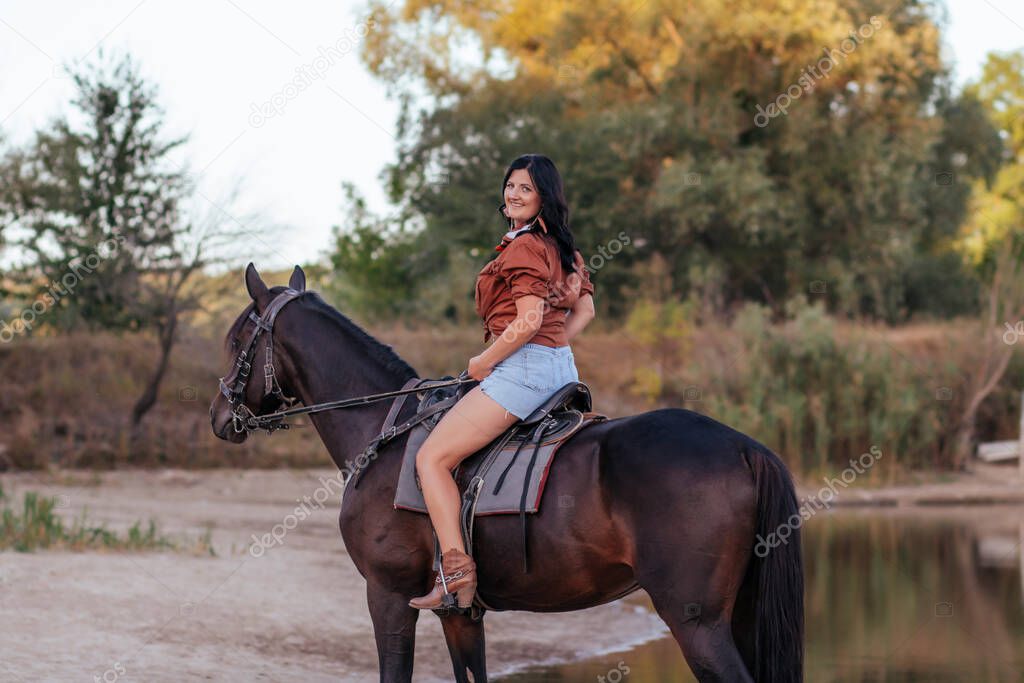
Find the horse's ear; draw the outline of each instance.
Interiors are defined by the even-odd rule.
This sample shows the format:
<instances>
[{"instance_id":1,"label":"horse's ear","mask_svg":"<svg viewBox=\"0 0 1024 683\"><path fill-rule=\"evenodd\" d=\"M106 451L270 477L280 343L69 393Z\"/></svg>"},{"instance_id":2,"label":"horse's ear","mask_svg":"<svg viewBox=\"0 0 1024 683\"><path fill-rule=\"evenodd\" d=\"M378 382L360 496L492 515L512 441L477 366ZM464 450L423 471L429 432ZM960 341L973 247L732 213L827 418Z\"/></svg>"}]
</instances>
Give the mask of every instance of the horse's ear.
<instances>
[{"instance_id":1,"label":"horse's ear","mask_svg":"<svg viewBox=\"0 0 1024 683\"><path fill-rule=\"evenodd\" d=\"M259 305L265 302L269 294L269 290L251 261L247 267L245 273L245 283L250 297Z\"/></svg>"},{"instance_id":2,"label":"horse's ear","mask_svg":"<svg viewBox=\"0 0 1024 683\"><path fill-rule=\"evenodd\" d=\"M290 277L288 286L292 289L301 292L305 290L306 284L306 280L305 275L301 268L297 265L296 265Z\"/></svg>"}]
</instances>

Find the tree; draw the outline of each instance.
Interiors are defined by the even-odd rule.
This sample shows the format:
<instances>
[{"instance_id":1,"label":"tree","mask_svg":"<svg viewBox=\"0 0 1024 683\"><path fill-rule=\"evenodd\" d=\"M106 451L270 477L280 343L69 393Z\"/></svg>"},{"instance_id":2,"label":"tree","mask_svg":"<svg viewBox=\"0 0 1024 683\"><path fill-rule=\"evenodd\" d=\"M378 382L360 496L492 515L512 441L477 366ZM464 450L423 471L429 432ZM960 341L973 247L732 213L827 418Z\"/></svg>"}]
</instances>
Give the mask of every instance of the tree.
<instances>
[{"instance_id":1,"label":"tree","mask_svg":"<svg viewBox=\"0 0 1024 683\"><path fill-rule=\"evenodd\" d=\"M129 56L109 61L101 53L98 60L71 73L76 90L72 114L58 119L37 133L33 142L4 156L1 176L7 180L0 192L0 216L5 216L5 232L23 256L10 275L27 307L11 324L12 333L26 334L41 326L70 330L155 331L159 340L159 357L152 379L132 411L131 422L136 428L153 404L169 360L179 316L196 303L181 294L186 281L205 262L201 243L194 226L182 213L182 204L190 191L187 174L170 161L169 153L184 142L184 138L166 139L155 87L144 80Z\"/></svg>"},{"instance_id":2,"label":"tree","mask_svg":"<svg viewBox=\"0 0 1024 683\"><path fill-rule=\"evenodd\" d=\"M372 215L354 185L346 183L342 185L346 202L344 226L335 226L333 233L334 242L327 255L329 270L324 287L326 292L340 303L344 311L372 320L384 319L413 312L417 279L412 271L413 255L417 252L412 246L412 239L401 223L396 226Z\"/></svg>"},{"instance_id":3,"label":"tree","mask_svg":"<svg viewBox=\"0 0 1024 683\"><path fill-rule=\"evenodd\" d=\"M978 327L979 342L975 348L975 359L970 370L964 407L956 432L955 465L962 468L973 453L977 414L982 403L998 385L1005 374L1014 348L1003 340L1008 327L1012 338L1024 323L1024 181L1024 49L1011 53L989 54L980 79L966 88L969 96L976 99L999 128L1003 145L992 157L1003 164L990 182L978 179L974 184L967 218L959 234L957 245L966 262L977 274L982 283L985 303Z\"/></svg>"},{"instance_id":4,"label":"tree","mask_svg":"<svg viewBox=\"0 0 1024 683\"><path fill-rule=\"evenodd\" d=\"M5 228L12 219L8 207L0 200L0 255L2 255L5 244L4 239ZM4 166L0 164L0 186L6 186L10 184L10 179L5 174L8 169ZM5 143L2 132L0 132L0 151L2 151ZM0 282L0 298L4 293L3 286Z\"/></svg>"},{"instance_id":5,"label":"tree","mask_svg":"<svg viewBox=\"0 0 1024 683\"><path fill-rule=\"evenodd\" d=\"M787 300L822 282L819 293L836 311L897 321L921 310L950 315L975 301L960 294L976 284L971 272L949 254L974 179L994 172L985 158L998 140L981 107L951 91L948 69L941 59L939 3L906 2L883 14L874 2L830 0L807 8L783 0L691 3L595 0L583 11L569 0L465 3L452 0L408 0L399 4L373 1L370 12L379 27L362 46L362 59L401 99L399 156L387 175L391 199L422 221L431 243L450 248L487 248L501 228L493 208L500 202L499 180L506 163L523 152L543 152L554 159L565 176L575 231L586 255L625 228L637 245L609 262L594 278L606 295L595 297L607 314L625 314L629 298L622 296L635 262L663 255L683 299L701 283L692 276L710 269L723 272L721 300L728 309L746 298L766 302L781 314ZM944 182L952 170L957 182Z\"/></svg>"},{"instance_id":6,"label":"tree","mask_svg":"<svg viewBox=\"0 0 1024 683\"><path fill-rule=\"evenodd\" d=\"M1024 234L1024 49L1009 53L993 53L988 56L980 79L966 88L968 95L976 100L991 120L997 125L1001 138L999 146L991 152L992 163L997 164L997 174L975 182L969 215L959 234L958 245L960 251L983 276L990 281L998 253L1004 251L1007 239Z\"/></svg>"}]
</instances>

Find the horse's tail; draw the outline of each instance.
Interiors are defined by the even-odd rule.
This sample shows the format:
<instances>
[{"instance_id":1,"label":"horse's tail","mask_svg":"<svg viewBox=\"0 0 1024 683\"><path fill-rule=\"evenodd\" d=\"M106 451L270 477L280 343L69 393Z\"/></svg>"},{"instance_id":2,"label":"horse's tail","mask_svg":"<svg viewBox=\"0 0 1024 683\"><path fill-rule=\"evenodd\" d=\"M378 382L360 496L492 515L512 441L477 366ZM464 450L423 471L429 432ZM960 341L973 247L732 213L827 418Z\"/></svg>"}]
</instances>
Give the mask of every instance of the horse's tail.
<instances>
[{"instance_id":1,"label":"horse's tail","mask_svg":"<svg viewBox=\"0 0 1024 683\"><path fill-rule=\"evenodd\" d=\"M799 514L795 488L788 470L777 455L759 443L757 447L748 449L749 461L754 474L757 497L757 534L745 582L751 590L745 591L754 604L748 606L753 615L753 658L751 672L756 683L799 683L803 681L804 585L800 535L800 526L803 521Z\"/></svg>"}]
</instances>

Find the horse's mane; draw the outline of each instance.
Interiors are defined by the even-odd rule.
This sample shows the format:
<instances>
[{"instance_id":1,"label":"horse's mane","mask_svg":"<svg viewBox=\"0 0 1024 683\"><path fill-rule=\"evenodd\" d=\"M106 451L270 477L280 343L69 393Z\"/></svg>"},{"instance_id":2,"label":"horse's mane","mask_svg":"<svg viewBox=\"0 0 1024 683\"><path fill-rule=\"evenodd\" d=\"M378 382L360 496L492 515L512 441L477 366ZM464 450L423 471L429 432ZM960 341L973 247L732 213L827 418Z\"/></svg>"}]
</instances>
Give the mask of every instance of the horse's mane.
<instances>
[{"instance_id":1,"label":"horse's mane","mask_svg":"<svg viewBox=\"0 0 1024 683\"><path fill-rule=\"evenodd\" d=\"M394 351L393 347L379 341L350 319L329 304L315 291L308 290L301 293L297 299L306 299L312 302L326 315L341 326L362 348L368 357L378 362L389 372L399 376L404 380L418 376L416 371ZM230 353L231 340L239 335L248 318L249 314L255 310L255 302L250 302L230 327L224 339L224 348ZM270 291L275 295L284 290L284 286L274 286Z\"/></svg>"}]
</instances>

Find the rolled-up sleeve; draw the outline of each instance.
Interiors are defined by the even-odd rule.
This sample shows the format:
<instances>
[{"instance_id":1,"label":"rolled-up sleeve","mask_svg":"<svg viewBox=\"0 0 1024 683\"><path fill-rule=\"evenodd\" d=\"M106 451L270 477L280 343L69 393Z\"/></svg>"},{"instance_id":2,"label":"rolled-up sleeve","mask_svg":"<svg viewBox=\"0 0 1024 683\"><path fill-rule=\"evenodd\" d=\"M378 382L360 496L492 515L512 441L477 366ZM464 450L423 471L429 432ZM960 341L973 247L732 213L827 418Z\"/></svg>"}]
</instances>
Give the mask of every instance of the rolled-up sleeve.
<instances>
[{"instance_id":1,"label":"rolled-up sleeve","mask_svg":"<svg viewBox=\"0 0 1024 683\"><path fill-rule=\"evenodd\" d=\"M548 254L546 248L532 239L523 236L512 240L502 253L501 273L503 278L509 285L513 301L525 295L533 295L543 298L549 295L549 286L552 275L551 265L548 261Z\"/></svg>"},{"instance_id":2,"label":"rolled-up sleeve","mask_svg":"<svg viewBox=\"0 0 1024 683\"><path fill-rule=\"evenodd\" d=\"M576 262L577 272L582 281L581 284L580 297L587 294L593 296L594 291L594 287L590 279L589 272L586 267L581 252L577 250L576 253Z\"/></svg>"}]
</instances>

